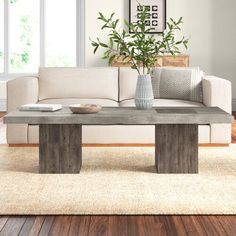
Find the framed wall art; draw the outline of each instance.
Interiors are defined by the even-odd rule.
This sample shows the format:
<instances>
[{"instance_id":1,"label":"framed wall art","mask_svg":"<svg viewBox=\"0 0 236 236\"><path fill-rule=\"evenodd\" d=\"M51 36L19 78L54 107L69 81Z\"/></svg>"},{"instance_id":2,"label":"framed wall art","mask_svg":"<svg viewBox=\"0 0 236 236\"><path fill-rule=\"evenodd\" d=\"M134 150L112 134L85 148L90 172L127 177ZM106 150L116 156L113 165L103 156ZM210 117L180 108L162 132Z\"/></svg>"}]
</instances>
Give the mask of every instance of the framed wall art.
<instances>
[{"instance_id":1,"label":"framed wall art","mask_svg":"<svg viewBox=\"0 0 236 236\"><path fill-rule=\"evenodd\" d=\"M146 25L151 27L154 28L150 33L160 33L164 31L166 27L166 0L129 0L129 22L131 23L138 22L140 14L144 9L144 8L147 9L148 13L149 13L149 17L146 23ZM131 30L130 31L132 34Z\"/></svg>"}]
</instances>

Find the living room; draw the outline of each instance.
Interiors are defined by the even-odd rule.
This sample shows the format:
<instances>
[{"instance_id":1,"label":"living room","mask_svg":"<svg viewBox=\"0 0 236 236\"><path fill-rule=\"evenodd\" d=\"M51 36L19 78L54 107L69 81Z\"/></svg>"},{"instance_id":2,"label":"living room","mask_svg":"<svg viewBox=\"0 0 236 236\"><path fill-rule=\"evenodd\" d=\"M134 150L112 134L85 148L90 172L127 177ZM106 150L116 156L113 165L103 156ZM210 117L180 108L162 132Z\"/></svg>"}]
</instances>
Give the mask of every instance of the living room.
<instances>
[{"instance_id":1,"label":"living room","mask_svg":"<svg viewBox=\"0 0 236 236\"><path fill-rule=\"evenodd\" d=\"M86 0L57 1L47 0L0 0L0 212L0 235L236 235L236 54L236 29L233 24L236 20L236 2L232 0L225 1L163 0L102 0L98 1Z\"/></svg>"}]
</instances>

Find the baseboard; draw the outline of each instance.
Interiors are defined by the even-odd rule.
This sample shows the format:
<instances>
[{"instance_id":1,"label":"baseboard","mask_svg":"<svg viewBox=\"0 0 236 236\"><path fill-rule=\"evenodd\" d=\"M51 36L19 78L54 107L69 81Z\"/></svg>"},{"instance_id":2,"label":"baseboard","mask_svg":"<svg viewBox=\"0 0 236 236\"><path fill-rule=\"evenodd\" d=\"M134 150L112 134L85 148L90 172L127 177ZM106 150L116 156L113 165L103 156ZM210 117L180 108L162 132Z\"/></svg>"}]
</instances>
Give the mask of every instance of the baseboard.
<instances>
[{"instance_id":1,"label":"baseboard","mask_svg":"<svg viewBox=\"0 0 236 236\"><path fill-rule=\"evenodd\" d=\"M232 111L236 111L236 98L233 98L232 101Z\"/></svg>"},{"instance_id":2,"label":"baseboard","mask_svg":"<svg viewBox=\"0 0 236 236\"><path fill-rule=\"evenodd\" d=\"M5 112L6 110L6 99L0 99L0 112Z\"/></svg>"}]
</instances>

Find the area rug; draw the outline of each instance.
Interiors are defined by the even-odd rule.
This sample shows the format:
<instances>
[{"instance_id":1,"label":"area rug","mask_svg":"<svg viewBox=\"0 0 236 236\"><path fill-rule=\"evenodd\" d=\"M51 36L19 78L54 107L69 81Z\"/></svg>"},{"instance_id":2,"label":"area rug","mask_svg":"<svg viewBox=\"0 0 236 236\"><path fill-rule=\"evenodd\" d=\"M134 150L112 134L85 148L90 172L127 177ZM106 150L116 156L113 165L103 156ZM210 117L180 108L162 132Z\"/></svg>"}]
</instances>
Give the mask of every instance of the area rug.
<instances>
[{"instance_id":1,"label":"area rug","mask_svg":"<svg viewBox=\"0 0 236 236\"><path fill-rule=\"evenodd\" d=\"M154 148L150 147L145 148L129 147L116 148L112 147L92 148L83 148L83 165L80 174L44 175L38 173L38 148L34 147L20 148L10 148L6 146L0 146L0 214L28 214L32 215L37 214L107 214L133 214L137 215L144 214L236 214L236 146L232 145L228 147L208 148L202 147L199 151L199 174L184 175L180 174L157 174L154 165Z\"/></svg>"}]
</instances>

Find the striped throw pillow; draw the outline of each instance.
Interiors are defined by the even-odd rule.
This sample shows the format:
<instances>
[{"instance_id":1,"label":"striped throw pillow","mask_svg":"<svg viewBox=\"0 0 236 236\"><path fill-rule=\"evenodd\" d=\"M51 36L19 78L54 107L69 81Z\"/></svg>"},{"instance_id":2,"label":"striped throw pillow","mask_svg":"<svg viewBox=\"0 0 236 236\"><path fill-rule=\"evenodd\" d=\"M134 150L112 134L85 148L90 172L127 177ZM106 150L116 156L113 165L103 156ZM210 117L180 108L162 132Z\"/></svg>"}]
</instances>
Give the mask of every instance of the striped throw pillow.
<instances>
[{"instance_id":1,"label":"striped throw pillow","mask_svg":"<svg viewBox=\"0 0 236 236\"><path fill-rule=\"evenodd\" d=\"M202 80L203 72L198 68L190 68L168 67L160 67L156 68L153 68L152 73L152 82L153 88L154 98L162 98L188 100L202 103L203 99L202 92Z\"/></svg>"}]
</instances>

